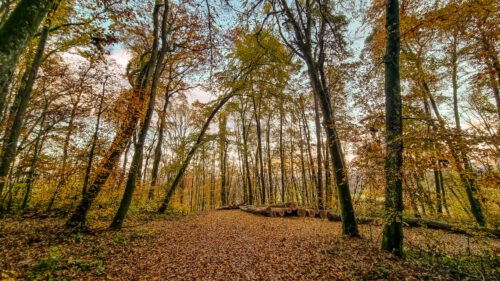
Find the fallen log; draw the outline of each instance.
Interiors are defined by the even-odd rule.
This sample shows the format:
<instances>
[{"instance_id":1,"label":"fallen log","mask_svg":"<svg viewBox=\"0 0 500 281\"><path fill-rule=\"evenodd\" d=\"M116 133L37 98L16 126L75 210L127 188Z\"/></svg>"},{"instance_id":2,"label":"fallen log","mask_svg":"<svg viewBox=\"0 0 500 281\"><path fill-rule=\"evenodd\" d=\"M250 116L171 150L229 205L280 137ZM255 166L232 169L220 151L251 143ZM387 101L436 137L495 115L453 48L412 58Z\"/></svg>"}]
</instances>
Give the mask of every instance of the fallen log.
<instances>
[{"instance_id":1,"label":"fallen log","mask_svg":"<svg viewBox=\"0 0 500 281\"><path fill-rule=\"evenodd\" d=\"M286 213L286 209L284 208L271 208L272 212L273 212L274 216L279 217L284 217Z\"/></svg>"},{"instance_id":2,"label":"fallen log","mask_svg":"<svg viewBox=\"0 0 500 281\"><path fill-rule=\"evenodd\" d=\"M447 232L472 236L482 233L495 238L500 238L500 229L495 229L473 226L460 226L433 220L421 218L411 218L405 217L403 220L404 226L413 227L425 227L430 229L446 231ZM258 215L269 217L282 217L286 216L309 217L313 217L326 218L330 221L341 222L342 220L341 216L332 211L301 208L300 207L296 209L280 207L281 208L246 206L238 206L243 211ZM367 224L378 225L380 226L384 224L384 219L379 217L357 217L356 220L358 224Z\"/></svg>"},{"instance_id":3,"label":"fallen log","mask_svg":"<svg viewBox=\"0 0 500 281\"><path fill-rule=\"evenodd\" d=\"M284 203L270 204L269 207L274 208L290 208L292 210L297 210L298 208L298 204L294 202L287 202L289 203Z\"/></svg>"},{"instance_id":4,"label":"fallen log","mask_svg":"<svg viewBox=\"0 0 500 281\"><path fill-rule=\"evenodd\" d=\"M327 210L320 210L317 215L317 217L323 219L327 219L328 210L327 212Z\"/></svg>"},{"instance_id":5,"label":"fallen log","mask_svg":"<svg viewBox=\"0 0 500 281\"><path fill-rule=\"evenodd\" d=\"M307 215L307 210L302 208L298 208L295 212L298 217L306 217Z\"/></svg>"},{"instance_id":6,"label":"fallen log","mask_svg":"<svg viewBox=\"0 0 500 281\"><path fill-rule=\"evenodd\" d=\"M217 210L233 210L240 209L240 207L241 205L234 204L232 205L228 205L217 208Z\"/></svg>"},{"instance_id":7,"label":"fallen log","mask_svg":"<svg viewBox=\"0 0 500 281\"><path fill-rule=\"evenodd\" d=\"M313 217L313 218L317 216L318 212L317 210L311 209L306 209L307 213L307 216L312 217Z\"/></svg>"},{"instance_id":8,"label":"fallen log","mask_svg":"<svg viewBox=\"0 0 500 281\"><path fill-rule=\"evenodd\" d=\"M269 207L262 207L246 206L242 206L241 205L240 210L254 214L268 217L272 217L276 214L273 214L272 209Z\"/></svg>"},{"instance_id":9,"label":"fallen log","mask_svg":"<svg viewBox=\"0 0 500 281\"><path fill-rule=\"evenodd\" d=\"M470 235L474 235L474 232L478 232L485 233L491 237L500 238L500 229L490 229L482 227L462 227L455 225L451 224L427 219L419 218L412 218L404 217L403 220L404 226L415 227L425 227L430 229L446 231L452 233ZM383 218L365 217L357 217L357 223L362 224L383 225L384 221ZM330 211L327 212L327 217L329 221L341 221L341 216Z\"/></svg>"}]
</instances>

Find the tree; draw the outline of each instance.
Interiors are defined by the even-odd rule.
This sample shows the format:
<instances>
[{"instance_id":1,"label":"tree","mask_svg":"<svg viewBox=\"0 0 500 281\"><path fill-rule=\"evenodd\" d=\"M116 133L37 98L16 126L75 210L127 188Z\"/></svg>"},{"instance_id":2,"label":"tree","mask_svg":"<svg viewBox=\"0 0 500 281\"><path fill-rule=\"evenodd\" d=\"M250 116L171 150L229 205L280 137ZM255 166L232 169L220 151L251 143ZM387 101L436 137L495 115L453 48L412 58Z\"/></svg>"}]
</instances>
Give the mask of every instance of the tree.
<instances>
[{"instance_id":1,"label":"tree","mask_svg":"<svg viewBox=\"0 0 500 281\"><path fill-rule=\"evenodd\" d=\"M0 38L3 38L0 42L0 119L2 118L2 114L6 99L11 77L13 73L19 58L27 45L33 37L40 24L47 15L50 9L59 2L58 1L48 0L36 1L38 0L22 0L16 7L7 20L0 28ZM12 136L8 142L9 146L8 152L4 154L0 170L0 195L1 195L7 181L6 177L11 163L15 153L15 147L17 144L16 130L12 130ZM34 82L48 34L46 29L45 39L40 41L39 50L41 49L40 56L37 61L33 60L32 69L30 76ZM31 92L29 84L27 84L23 92ZM22 125L23 114L20 114L18 118ZM29 101L29 95L22 100ZM27 80L29 76L25 76Z\"/></svg>"},{"instance_id":2,"label":"tree","mask_svg":"<svg viewBox=\"0 0 500 281\"><path fill-rule=\"evenodd\" d=\"M100 162L93 179L88 190L66 224L67 227L74 228L85 227L87 214L92 204L106 182L117 163L124 150L135 131L137 123L145 109L146 102L146 93L155 68L158 51L159 40L158 35L158 23L160 4L156 4L153 11L154 35L150 58L146 62L141 61L139 68L139 73L133 84L133 89L126 105L128 117L122 121L109 150L107 154Z\"/></svg>"},{"instance_id":3,"label":"tree","mask_svg":"<svg viewBox=\"0 0 500 281\"><path fill-rule=\"evenodd\" d=\"M141 169L143 158L143 153L144 145L150 125L154 110L159 79L164 69L164 59L170 45L167 38L168 34L167 25L170 14L170 4L168 0L163 3L163 14L160 32L161 32L161 40L162 44L160 50L152 52L152 56L157 56L153 73L150 92L148 99L148 103L145 115L142 121L142 126L139 133L138 139L134 146L134 153L127 180L125 191L121 201L120 206L116 213L110 226L113 229L119 229L122 227L123 221L128 211L137 182L141 178L137 176ZM156 27L154 33L155 42L158 37L158 31Z\"/></svg>"},{"instance_id":4,"label":"tree","mask_svg":"<svg viewBox=\"0 0 500 281\"><path fill-rule=\"evenodd\" d=\"M208 129L211 122L218 112L228 102L236 95L237 95L240 89L237 88L231 91L224 96L223 96L221 100L217 102L215 106L211 111L200 132L197 137L195 142L187 154L180 167L173 181L168 185L167 192L158 211L160 213L164 213L168 208L172 198L176 191L193 157L198 149L203 145L203 141L205 134Z\"/></svg>"},{"instance_id":5,"label":"tree","mask_svg":"<svg viewBox=\"0 0 500 281\"><path fill-rule=\"evenodd\" d=\"M386 161L385 165L386 183L386 192L385 211L386 221L384 226L382 242L382 249L393 253L398 256L403 256L403 231L402 227L403 195L402 187L403 171L403 133L402 110L402 104L400 84L399 62L400 44L399 21L399 5L398 0L389 0L386 4L386 26L387 40L385 60L385 73L386 119Z\"/></svg>"},{"instance_id":6,"label":"tree","mask_svg":"<svg viewBox=\"0 0 500 281\"><path fill-rule=\"evenodd\" d=\"M305 62L312 90L317 97L322 111L324 128L335 174L341 212L343 228L343 234L350 236L359 236L349 186L349 178L341 143L339 137L331 104L327 78L325 70L325 65L327 58L327 48L330 47L334 50L343 49L342 31L345 24L342 16L336 16L331 13L330 3L326 1L291 1L292 5L286 0L278 1L272 1L273 7L273 15L276 20L281 36L289 48ZM332 36L334 42L340 46L328 46L327 36Z\"/></svg>"}]
</instances>

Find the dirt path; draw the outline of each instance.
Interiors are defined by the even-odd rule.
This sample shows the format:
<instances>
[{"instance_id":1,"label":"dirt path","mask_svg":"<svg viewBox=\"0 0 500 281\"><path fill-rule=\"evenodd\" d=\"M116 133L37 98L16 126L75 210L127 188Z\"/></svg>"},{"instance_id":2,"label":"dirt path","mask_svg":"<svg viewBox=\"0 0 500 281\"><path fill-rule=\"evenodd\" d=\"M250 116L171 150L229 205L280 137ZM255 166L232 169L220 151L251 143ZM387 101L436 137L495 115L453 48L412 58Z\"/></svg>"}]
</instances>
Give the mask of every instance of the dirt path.
<instances>
[{"instance_id":1,"label":"dirt path","mask_svg":"<svg viewBox=\"0 0 500 281\"><path fill-rule=\"evenodd\" d=\"M117 270L108 272L112 277L127 280L305 280L374 279L413 280L413 276L418 276L414 270L406 268L404 264L381 252L374 245L368 245L366 240L340 238L340 224L315 219L299 218L270 218L260 217L237 211L217 211L203 214L191 219L171 222L167 225L164 234L144 248L134 249L123 257L108 262L107 268Z\"/></svg>"}]
</instances>

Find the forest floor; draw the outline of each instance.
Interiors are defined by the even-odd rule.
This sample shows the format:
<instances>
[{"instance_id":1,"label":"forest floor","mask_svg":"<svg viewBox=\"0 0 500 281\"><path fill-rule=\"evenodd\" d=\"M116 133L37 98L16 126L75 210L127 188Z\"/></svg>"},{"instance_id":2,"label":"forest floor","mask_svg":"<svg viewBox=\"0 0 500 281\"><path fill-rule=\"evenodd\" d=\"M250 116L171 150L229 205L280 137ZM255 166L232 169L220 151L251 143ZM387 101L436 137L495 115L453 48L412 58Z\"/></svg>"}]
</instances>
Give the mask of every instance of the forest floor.
<instances>
[{"instance_id":1,"label":"forest floor","mask_svg":"<svg viewBox=\"0 0 500 281\"><path fill-rule=\"evenodd\" d=\"M92 223L93 231L88 233L68 233L64 228L62 219L21 219L9 218L0 220L0 262L1 280L33 279L38 280L247 280L487 280L499 280L498 241L485 238L468 238L464 236L416 228L405 228L406 250L406 260L400 260L379 250L380 227L360 226L363 238L344 238L340 236L341 224L313 218L273 218L261 217L235 210L206 212L171 220L157 218L147 222L132 222L119 232L105 229L107 222Z\"/></svg>"}]
</instances>

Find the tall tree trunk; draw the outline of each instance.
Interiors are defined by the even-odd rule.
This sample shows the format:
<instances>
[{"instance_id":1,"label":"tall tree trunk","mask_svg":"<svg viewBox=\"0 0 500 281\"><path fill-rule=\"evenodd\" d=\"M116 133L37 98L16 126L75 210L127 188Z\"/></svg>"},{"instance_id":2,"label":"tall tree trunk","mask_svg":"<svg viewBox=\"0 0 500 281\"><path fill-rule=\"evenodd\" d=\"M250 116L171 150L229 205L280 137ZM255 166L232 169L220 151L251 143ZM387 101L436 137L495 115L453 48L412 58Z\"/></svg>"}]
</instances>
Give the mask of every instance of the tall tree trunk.
<instances>
[{"instance_id":1,"label":"tall tree trunk","mask_svg":"<svg viewBox=\"0 0 500 281\"><path fill-rule=\"evenodd\" d=\"M103 107L105 91L106 83L109 78L110 77L106 77L103 83L103 87L99 103L96 121L94 133L92 139L92 143L89 152L87 165L84 178L84 182L82 190L82 195L85 195L90 177L90 175L94 158L95 150L97 143L99 133L101 116L103 112L102 107Z\"/></svg>"},{"instance_id":2,"label":"tall tree trunk","mask_svg":"<svg viewBox=\"0 0 500 281\"><path fill-rule=\"evenodd\" d=\"M28 44L30 42L43 20L47 15L50 9L52 9L57 5L59 1L51 0L21 0L5 22L0 28L0 61L0 121L2 118L1 114L4 108L11 77L13 73L19 58ZM0 183L0 195L3 188L3 183ZM6 175L0 175L2 178Z\"/></svg>"},{"instance_id":3,"label":"tall tree trunk","mask_svg":"<svg viewBox=\"0 0 500 281\"><path fill-rule=\"evenodd\" d=\"M0 196L8 180L7 176L12 163L16 155L18 141L24 121L26 112L31 96L40 65L41 65L44 52L49 33L49 29L51 22L50 16L46 21L41 35L37 49L30 67L26 71L23 76L19 91L15 97L13 104L10 109L10 112L6 122L9 124L4 135L4 140L2 150L2 156L0 164ZM0 83L2 83L1 79L3 64L8 62L3 60L2 49L4 41L9 37L2 37L3 28L0 32L0 38L3 38L0 44ZM0 100L0 111L3 110L3 101ZM15 49L19 48L19 45L10 46ZM16 8L11 17L14 17L17 10ZM18 6L25 3L30 1L22 1ZM2 85L0 85L0 91L2 91ZM7 21L5 28L9 23ZM2 208L0 207L0 213ZM28 20L23 20L23 22Z\"/></svg>"},{"instance_id":4,"label":"tall tree trunk","mask_svg":"<svg viewBox=\"0 0 500 281\"><path fill-rule=\"evenodd\" d=\"M311 147L312 147L311 136L308 121L307 119L303 107L302 114L302 120L306 142L306 149L309 162L308 165L309 168L310 182L313 186L317 184L317 178L316 171L313 159ZM314 202L314 196L312 191L313 187L311 187L311 189L306 192L311 196L307 199L309 203ZM307 188L311 185L306 185Z\"/></svg>"},{"instance_id":5,"label":"tall tree trunk","mask_svg":"<svg viewBox=\"0 0 500 281\"><path fill-rule=\"evenodd\" d=\"M266 141L267 163L268 184L269 188L269 201L271 204L276 202L276 194L273 185L272 163L271 148L271 114L269 114L267 119L266 134Z\"/></svg>"},{"instance_id":6,"label":"tall tree trunk","mask_svg":"<svg viewBox=\"0 0 500 281\"><path fill-rule=\"evenodd\" d=\"M116 188L119 189L120 189L123 183L125 176L127 173L128 156L129 154L130 148L132 144L128 139L125 150L123 153L123 157L121 171L119 177L118 183L116 184Z\"/></svg>"},{"instance_id":7,"label":"tall tree trunk","mask_svg":"<svg viewBox=\"0 0 500 281\"><path fill-rule=\"evenodd\" d=\"M240 164L240 169L241 179L243 198L243 204L247 204L248 200L248 190L246 180L246 172L245 163L243 155L243 151L242 144L238 142L237 148L238 156ZM239 130L239 125L237 122L237 135L240 136L241 134Z\"/></svg>"},{"instance_id":8,"label":"tall tree trunk","mask_svg":"<svg viewBox=\"0 0 500 281\"><path fill-rule=\"evenodd\" d=\"M317 189L317 204L319 209L322 210L326 207L325 206L323 191L322 165L323 165L321 146L322 146L322 140L320 122L319 106L317 97L314 95L315 122L316 131L317 147L317 185L316 183Z\"/></svg>"},{"instance_id":9,"label":"tall tree trunk","mask_svg":"<svg viewBox=\"0 0 500 281\"><path fill-rule=\"evenodd\" d=\"M133 96L128 99L127 108L127 115L125 120L121 123L108 152L101 161L98 166L97 172L87 192L67 222L65 226L73 228L85 226L86 218L88 212L93 202L111 174L118 161L120 156L134 133L141 114L143 112L145 104L145 94L152 72L155 67L158 50L158 37L154 38L151 58L141 71L133 91ZM158 23L158 17L160 5L156 4L154 8L153 17L155 33L157 35Z\"/></svg>"},{"instance_id":10,"label":"tall tree trunk","mask_svg":"<svg viewBox=\"0 0 500 281\"><path fill-rule=\"evenodd\" d=\"M255 97L252 97L253 106L254 110L254 115L256 123L257 145L257 157L256 162L258 166L258 176L261 193L261 204L265 205L266 201L266 191L265 176L264 169L263 154L262 135L261 124L260 120L261 114L261 104L256 102Z\"/></svg>"},{"instance_id":11,"label":"tall tree trunk","mask_svg":"<svg viewBox=\"0 0 500 281\"><path fill-rule=\"evenodd\" d=\"M458 30L454 32L453 36L452 51L451 57L452 69L452 85L453 105L453 109L455 124L457 131L460 131L461 129L459 110L458 103Z\"/></svg>"},{"instance_id":12,"label":"tall tree trunk","mask_svg":"<svg viewBox=\"0 0 500 281\"><path fill-rule=\"evenodd\" d=\"M430 101L431 106L436 116L440 129L444 134L444 138L450 150L454 164L460 176L463 185L466 191L469 203L470 203L472 213L477 223L481 226L485 226L486 222L481 202L479 199L479 195L477 185L477 176L470 163L465 146L465 141L462 137L462 134L456 128L457 133L455 136L456 140L452 139L452 137L446 126L445 120L441 116L436 102L430 91L428 84L424 81L422 84L423 89Z\"/></svg>"},{"instance_id":13,"label":"tall tree trunk","mask_svg":"<svg viewBox=\"0 0 500 281\"><path fill-rule=\"evenodd\" d=\"M386 26L387 40L385 62L385 84L386 110L386 158L385 165L386 187L385 215L387 221L384 226L382 244L382 249L393 253L398 256L403 257L403 228L402 222L403 200L402 184L403 176L403 135L402 112L402 105L400 83L400 67L399 63L400 51L399 10L399 5L398 0L388 0L386 4Z\"/></svg>"},{"instance_id":14,"label":"tall tree trunk","mask_svg":"<svg viewBox=\"0 0 500 281\"><path fill-rule=\"evenodd\" d=\"M336 180L342 220L342 229L344 235L353 236L359 236L352 200L349 187L349 180L347 167L345 163L344 155L334 119L333 109L331 105L327 76L324 69L325 57L325 30L329 24L329 20L325 13L328 13L328 8L327 1L317 1L318 6L320 13L320 28L317 39L311 39L312 32L299 23L297 18L289 7L286 0L280 0L279 2L284 11L279 14L284 14L291 26L296 39L293 43L298 47L295 51L300 53L307 66L307 70L311 86L314 93L318 98L322 110L323 118L323 124L330 152ZM304 16L309 23L317 14L312 13L310 5L304 11L304 15L298 15L301 20ZM301 5L298 0L295 1L296 6ZM313 45L312 41L316 41L316 49ZM319 50L317 55L314 55L315 50Z\"/></svg>"},{"instance_id":15,"label":"tall tree trunk","mask_svg":"<svg viewBox=\"0 0 500 281\"><path fill-rule=\"evenodd\" d=\"M332 199L333 195L332 188L332 178L330 167L330 159L329 154L327 151L325 154L324 168L325 170L325 186L326 192L325 208L330 210L333 206Z\"/></svg>"},{"instance_id":16,"label":"tall tree trunk","mask_svg":"<svg viewBox=\"0 0 500 281\"><path fill-rule=\"evenodd\" d=\"M299 145L300 155L301 173L302 193L301 191L302 197L301 195L304 204L307 205L309 204L308 184L307 183L306 171L305 166L304 145L303 131L302 129L301 122L298 122L299 130Z\"/></svg>"},{"instance_id":17,"label":"tall tree trunk","mask_svg":"<svg viewBox=\"0 0 500 281\"><path fill-rule=\"evenodd\" d=\"M434 173L436 192L436 207L438 215L442 215L443 211L442 202L442 194L441 196L442 187L441 178L443 177L440 177L440 171L438 168L434 168Z\"/></svg>"},{"instance_id":18,"label":"tall tree trunk","mask_svg":"<svg viewBox=\"0 0 500 281\"><path fill-rule=\"evenodd\" d=\"M34 144L34 150L30 164L30 166L27 177L26 182L26 189L21 207L22 210L27 209L28 205L31 195L32 187L34 181L36 168L39 157L39 155L42 150L43 144L45 140L46 132L43 128L43 125L45 121L46 116L47 104L42 114L42 118L40 124L40 128Z\"/></svg>"},{"instance_id":19,"label":"tall tree trunk","mask_svg":"<svg viewBox=\"0 0 500 281\"><path fill-rule=\"evenodd\" d=\"M162 155L162 151L164 130L166 122L165 120L167 108L168 109L170 94L168 91L165 95L165 99L163 107L161 112L159 116L160 125L158 131L158 141L155 150L152 170L151 175L151 186L148 193L148 199L153 199L154 195L154 190L158 184L158 180L159 168Z\"/></svg>"},{"instance_id":20,"label":"tall tree trunk","mask_svg":"<svg viewBox=\"0 0 500 281\"><path fill-rule=\"evenodd\" d=\"M485 60L489 76L490 81L490 85L492 89L496 103L497 111L498 118L500 119L500 92L499 88L500 78L500 65L496 51L488 39L488 37L482 29L481 34L481 40L485 55L486 53Z\"/></svg>"},{"instance_id":21,"label":"tall tree trunk","mask_svg":"<svg viewBox=\"0 0 500 281\"><path fill-rule=\"evenodd\" d=\"M227 117L225 114L221 114L219 121L219 158L220 166L221 188L221 194L220 192L221 200L221 205L223 206L227 205L227 184L226 180L227 168L227 129L226 131L227 123Z\"/></svg>"},{"instance_id":22,"label":"tall tree trunk","mask_svg":"<svg viewBox=\"0 0 500 281\"><path fill-rule=\"evenodd\" d=\"M290 156L291 154L290 161L290 174L291 184L289 190L288 190L290 195L288 196L293 200L291 201L295 200L295 202L299 202L299 197L298 186L295 175L294 160L294 156L293 158L294 152L294 143L292 135L290 133L290 139L289 137L290 145Z\"/></svg>"},{"instance_id":23,"label":"tall tree trunk","mask_svg":"<svg viewBox=\"0 0 500 281\"><path fill-rule=\"evenodd\" d=\"M110 226L113 229L120 229L122 226L132 200L133 194L137 184L137 182L140 178L139 173L141 170L144 146L149 129L151 120L155 109L156 94L158 86L159 79L163 70L163 61L168 50L167 33L167 24L169 13L169 0L164 1L164 9L161 27L162 46L158 55L156 52L152 55L158 56L155 63L154 72L150 90L148 106L143 121L138 140L134 148L134 153L127 180L125 191L117 211ZM158 30L155 30L154 37L158 38ZM159 3L158 0L156 6Z\"/></svg>"},{"instance_id":24,"label":"tall tree trunk","mask_svg":"<svg viewBox=\"0 0 500 281\"><path fill-rule=\"evenodd\" d=\"M280 130L279 135L280 163L281 191L281 198L282 202L286 202L285 194L286 184L286 180L285 155L285 151L283 137L283 125L285 117L284 114L285 116L283 105L284 101L280 101Z\"/></svg>"},{"instance_id":25,"label":"tall tree trunk","mask_svg":"<svg viewBox=\"0 0 500 281\"><path fill-rule=\"evenodd\" d=\"M242 122L243 146L243 155L245 167L246 180L248 188L248 204L253 206L254 198L250 169L249 154L248 144L249 126L246 125L245 117L245 113L243 110L241 113Z\"/></svg>"}]
</instances>

